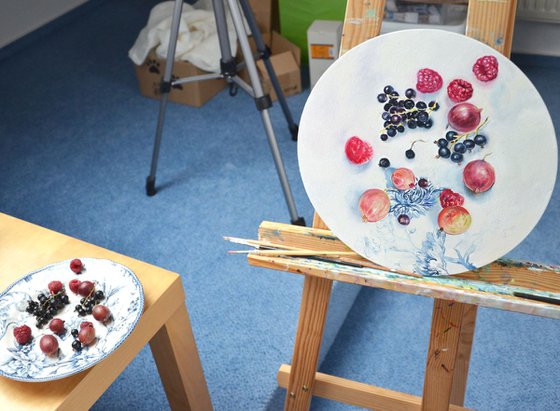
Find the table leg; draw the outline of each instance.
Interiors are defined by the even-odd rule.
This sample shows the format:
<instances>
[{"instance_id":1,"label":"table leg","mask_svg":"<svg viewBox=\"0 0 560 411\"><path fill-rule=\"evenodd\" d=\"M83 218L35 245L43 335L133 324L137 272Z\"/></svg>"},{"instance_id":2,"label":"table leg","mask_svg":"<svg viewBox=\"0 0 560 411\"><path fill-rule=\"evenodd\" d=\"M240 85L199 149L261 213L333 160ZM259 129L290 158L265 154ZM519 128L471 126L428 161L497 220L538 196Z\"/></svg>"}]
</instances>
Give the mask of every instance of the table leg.
<instances>
[{"instance_id":1,"label":"table leg","mask_svg":"<svg viewBox=\"0 0 560 411\"><path fill-rule=\"evenodd\" d=\"M192 330L186 305L182 304L155 335L150 342L150 346L170 405L172 410L185 410L200 411L212 410L212 405Z\"/></svg>"},{"instance_id":2,"label":"table leg","mask_svg":"<svg viewBox=\"0 0 560 411\"><path fill-rule=\"evenodd\" d=\"M428 411L443 411L449 409L454 374L463 318L466 304L445 300L435 299L432 318L432 322L422 400L422 409Z\"/></svg>"},{"instance_id":3,"label":"table leg","mask_svg":"<svg viewBox=\"0 0 560 411\"><path fill-rule=\"evenodd\" d=\"M310 407L312 392L318 361L332 285L332 280L318 277L306 276L304 286L297 331L285 404L285 410L306 410Z\"/></svg>"}]
</instances>

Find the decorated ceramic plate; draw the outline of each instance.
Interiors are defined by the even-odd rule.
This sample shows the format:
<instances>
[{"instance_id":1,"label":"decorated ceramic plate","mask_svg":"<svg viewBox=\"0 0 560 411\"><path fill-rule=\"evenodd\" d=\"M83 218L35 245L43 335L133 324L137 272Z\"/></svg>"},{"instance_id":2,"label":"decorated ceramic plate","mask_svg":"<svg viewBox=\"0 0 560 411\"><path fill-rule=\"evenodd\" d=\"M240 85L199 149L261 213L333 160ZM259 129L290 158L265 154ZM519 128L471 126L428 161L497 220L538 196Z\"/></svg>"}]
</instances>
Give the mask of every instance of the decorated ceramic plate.
<instances>
[{"instance_id":1,"label":"decorated ceramic plate","mask_svg":"<svg viewBox=\"0 0 560 411\"><path fill-rule=\"evenodd\" d=\"M141 284L133 272L118 263L104 259L82 258L83 267L78 275L70 269L70 260L47 266L22 277L0 295L0 375L15 380L30 382L48 381L63 378L87 369L108 356L125 340L137 324L144 307L144 298ZM94 316L89 309L96 305L106 306L109 311L101 310ZM60 319L65 323L61 326L60 322L51 330L53 319ZM90 327L89 322L94 331L80 331L82 327ZM79 330L76 337L72 335L72 330ZM78 305L82 310L75 311ZM73 266L78 272L80 267ZM81 301L85 298L92 301ZM42 348L47 349L47 355Z\"/></svg>"},{"instance_id":2,"label":"decorated ceramic plate","mask_svg":"<svg viewBox=\"0 0 560 411\"><path fill-rule=\"evenodd\" d=\"M482 43L461 35L435 30L406 30L371 39L345 54L326 71L314 88L304 108L299 131L298 154L301 174L308 195L317 212L333 232L352 249L370 260L387 267L429 276L455 274L483 266L506 254L523 240L538 222L551 198L557 170L557 145L552 122L543 100L526 76L504 56Z\"/></svg>"}]
</instances>

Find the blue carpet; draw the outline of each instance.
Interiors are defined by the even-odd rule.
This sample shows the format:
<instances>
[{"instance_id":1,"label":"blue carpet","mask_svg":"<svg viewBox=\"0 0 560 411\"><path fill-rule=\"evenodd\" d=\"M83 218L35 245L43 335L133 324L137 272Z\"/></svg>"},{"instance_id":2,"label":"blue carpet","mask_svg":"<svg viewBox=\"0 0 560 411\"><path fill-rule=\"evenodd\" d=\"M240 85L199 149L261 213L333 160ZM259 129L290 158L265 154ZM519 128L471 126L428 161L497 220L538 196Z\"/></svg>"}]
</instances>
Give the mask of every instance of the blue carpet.
<instances>
[{"instance_id":1,"label":"blue carpet","mask_svg":"<svg viewBox=\"0 0 560 411\"><path fill-rule=\"evenodd\" d=\"M289 217L259 118L251 98L241 93L232 100L224 91L200 110L173 104L169 105L157 181L160 191L154 198L145 197L144 184L149 167L158 103L139 96L133 67L126 54L144 23L155 0L123 0L116 2L102 2L18 50L11 48L9 56L0 62L0 174L0 211L181 273L187 295L187 303L214 406L217 410L281 409L284 391L276 389L275 373L280 362L290 362L301 293L301 277L249 267L243 257L229 256L222 235L253 237L261 220L288 221ZM420 393L432 300L364 288L326 357L322 371L414 393ZM556 384L558 373L546 366L557 363L558 322L490 310L480 310L466 405L486 409L555 409L560 405ZM98 410L157 410L169 408L151 354L146 347L94 406ZM558 264L558 188L552 204L538 227L511 256ZM300 214L310 223L313 212L299 179L295 145L291 140L279 107L270 112ZM542 92L552 114L560 111L558 71L528 58L523 67ZM340 325L356 291L341 287L330 315L332 323ZM287 99L298 119L308 93ZM312 404L315 409L348 409L319 399ZM335 337L338 327L330 326L325 347Z\"/></svg>"}]
</instances>

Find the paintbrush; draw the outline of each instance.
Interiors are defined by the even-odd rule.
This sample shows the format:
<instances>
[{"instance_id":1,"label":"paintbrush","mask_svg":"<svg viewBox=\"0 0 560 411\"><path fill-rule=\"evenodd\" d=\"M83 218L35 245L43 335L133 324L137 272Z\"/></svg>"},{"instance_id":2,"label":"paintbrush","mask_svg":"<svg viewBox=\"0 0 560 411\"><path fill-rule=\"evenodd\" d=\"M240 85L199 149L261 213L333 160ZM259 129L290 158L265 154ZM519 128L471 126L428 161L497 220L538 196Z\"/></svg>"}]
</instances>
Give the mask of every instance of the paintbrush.
<instances>
[{"instance_id":1,"label":"paintbrush","mask_svg":"<svg viewBox=\"0 0 560 411\"><path fill-rule=\"evenodd\" d=\"M272 257L291 256L303 256L320 261L340 264L358 268L371 268L414 277L423 277L417 274L389 268L379 265L364 259L355 252L347 251L325 251L319 252L290 246L280 245L259 240L253 240L234 237L224 237L225 240L235 243L250 246L261 250L235 251L231 251L230 254L249 254L264 255ZM282 249L301 252L301 254L297 254L282 252ZM262 253L265 251L273 251L270 253ZM256 254L255 251L261 251Z\"/></svg>"},{"instance_id":2,"label":"paintbrush","mask_svg":"<svg viewBox=\"0 0 560 411\"><path fill-rule=\"evenodd\" d=\"M356 253L352 252L336 251L325 251L307 250L303 249L295 250L269 249L257 249L253 250L232 250L227 252L233 254L248 254L252 255L273 256L356 256Z\"/></svg>"}]
</instances>

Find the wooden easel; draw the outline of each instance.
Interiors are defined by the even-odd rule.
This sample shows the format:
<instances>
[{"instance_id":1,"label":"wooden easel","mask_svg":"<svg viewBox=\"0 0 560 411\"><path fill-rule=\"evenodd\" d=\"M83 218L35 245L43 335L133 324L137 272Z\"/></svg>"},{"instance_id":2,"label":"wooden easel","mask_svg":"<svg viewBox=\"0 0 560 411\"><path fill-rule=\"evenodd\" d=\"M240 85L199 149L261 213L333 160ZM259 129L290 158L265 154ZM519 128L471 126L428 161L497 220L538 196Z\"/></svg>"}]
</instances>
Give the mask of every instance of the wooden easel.
<instances>
[{"instance_id":1,"label":"wooden easel","mask_svg":"<svg viewBox=\"0 0 560 411\"><path fill-rule=\"evenodd\" d=\"M560 306L521 298L512 295L515 291L560 297L560 268L508 261L498 261L484 268L452 277L420 278L409 277L381 269L369 268L349 268L341 265L294 258L251 255L249 264L306 275L304 285L292 365L281 365L278 374L279 385L287 388L285 410L308 410L313 395L377 410L463 410L468 370L478 305L560 319ZM434 305L423 393L420 397L364 384L316 372L332 285L334 280L434 297ZM471 0L468 11L466 35L486 43L505 55L510 56L516 5L516 0L491 1L485 0ZM259 227L259 239L280 245L315 250L348 250L329 230L316 213L312 228L301 227L265 222ZM379 34L385 4L384 0L348 0L342 38L341 54L363 41Z\"/></svg>"}]
</instances>

